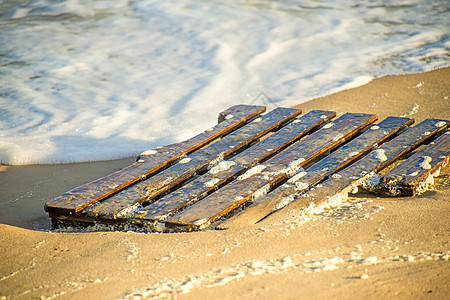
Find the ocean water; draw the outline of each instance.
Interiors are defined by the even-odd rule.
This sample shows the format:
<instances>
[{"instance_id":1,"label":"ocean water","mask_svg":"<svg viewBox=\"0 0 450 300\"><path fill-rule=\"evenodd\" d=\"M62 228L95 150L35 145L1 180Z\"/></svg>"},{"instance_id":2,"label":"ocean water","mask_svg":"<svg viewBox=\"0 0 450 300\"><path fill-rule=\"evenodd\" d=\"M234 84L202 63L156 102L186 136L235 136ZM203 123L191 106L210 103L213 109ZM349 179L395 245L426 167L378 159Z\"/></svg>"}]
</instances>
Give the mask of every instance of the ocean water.
<instances>
[{"instance_id":1,"label":"ocean water","mask_svg":"<svg viewBox=\"0 0 450 300\"><path fill-rule=\"evenodd\" d=\"M376 76L424 71L449 65L450 41L449 0L405 0L401 1L375 0L224 1L198 0L170 1L136 0L87 1L79 0L55 1L51 0L21 1L0 1L0 163L16 165L31 164L50 164L113 159L134 156L143 151L186 139L215 124L219 112L235 104L251 104L266 105L270 108L294 105L316 97L366 83Z\"/></svg>"}]
</instances>

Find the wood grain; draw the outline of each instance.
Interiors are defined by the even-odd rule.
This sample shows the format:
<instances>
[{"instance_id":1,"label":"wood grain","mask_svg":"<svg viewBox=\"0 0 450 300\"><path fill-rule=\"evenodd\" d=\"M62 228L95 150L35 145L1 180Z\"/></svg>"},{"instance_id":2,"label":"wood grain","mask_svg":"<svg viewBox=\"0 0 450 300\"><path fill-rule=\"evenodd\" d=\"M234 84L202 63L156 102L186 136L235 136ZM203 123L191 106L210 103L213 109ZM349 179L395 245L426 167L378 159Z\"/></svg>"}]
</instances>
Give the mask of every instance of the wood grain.
<instances>
[{"instance_id":1,"label":"wood grain","mask_svg":"<svg viewBox=\"0 0 450 300\"><path fill-rule=\"evenodd\" d=\"M207 130L186 141L162 147L154 150L152 155L143 155L139 157L135 163L123 169L104 177L71 190L45 204L45 210L49 212L73 214L82 210L89 205L106 198L113 194L166 168L172 164L181 157L190 153L228 134L244 125L265 111L265 107L259 106L236 105L228 109L220 114L224 120L209 130ZM226 116L233 116L225 120Z\"/></svg>"},{"instance_id":2,"label":"wood grain","mask_svg":"<svg viewBox=\"0 0 450 300\"><path fill-rule=\"evenodd\" d=\"M296 200L286 207L291 208L295 208L304 207L312 202L317 205L336 200L340 197L344 197L360 185L370 186L371 185L378 185L378 181L379 177L376 173L388 166L408 153L418 147L426 141L445 129L450 123L440 127L435 125L444 120L432 119L426 119L380 147L345 169L337 173L319 185L303 194L298 194Z\"/></svg>"},{"instance_id":3,"label":"wood grain","mask_svg":"<svg viewBox=\"0 0 450 300\"><path fill-rule=\"evenodd\" d=\"M204 175L197 178L146 207L140 210L139 214L135 216L135 219L150 221L162 221L168 218L172 214L188 205L190 205L228 183L245 172L256 164L262 162L285 148L302 137L306 135L331 118L335 116L335 112L314 110L298 118L294 121L255 145L249 148L228 160L220 162L217 167L212 169Z\"/></svg>"},{"instance_id":4,"label":"wood grain","mask_svg":"<svg viewBox=\"0 0 450 300\"><path fill-rule=\"evenodd\" d=\"M413 196L421 193L428 189L428 186L433 184L433 177L438 175L440 168L447 165L450 159L450 132L447 132L418 151L413 155L391 170L381 177L380 186L380 190L385 194L396 196L402 195L405 196Z\"/></svg>"},{"instance_id":5,"label":"wood grain","mask_svg":"<svg viewBox=\"0 0 450 300\"><path fill-rule=\"evenodd\" d=\"M377 119L376 115L360 114L353 114L347 113L335 121L326 125L318 131L294 144L267 161L262 165L256 165L239 178L178 214L167 220L167 223L174 225L186 226L193 230L201 229L209 225L213 221L235 209L241 205L247 202L256 200L285 179L292 175L294 171L316 159L326 152L337 146L354 135ZM250 175L254 171L255 175Z\"/></svg>"},{"instance_id":6,"label":"wood grain","mask_svg":"<svg viewBox=\"0 0 450 300\"><path fill-rule=\"evenodd\" d=\"M412 119L397 117L389 117L381 122L373 126L357 137L322 159L308 168L297 173L287 182L253 204L239 214L233 217L229 222L235 224L239 222L251 224L255 223L270 214L280 209L296 199L304 191L326 179L333 174L343 169L358 160L376 147L397 134L407 126L413 123Z\"/></svg>"},{"instance_id":7,"label":"wood grain","mask_svg":"<svg viewBox=\"0 0 450 300\"><path fill-rule=\"evenodd\" d=\"M99 217L109 219L114 219L145 202L151 202L158 197L183 183L198 173L206 171L208 167L212 166L214 161L219 161L223 158L233 155L259 139L268 133L291 121L302 112L299 110L288 108L277 108L239 129L217 141L201 149L182 159L176 164L153 176L132 186L125 190L114 195L95 206L87 207L83 212L92 217Z\"/></svg>"}]
</instances>

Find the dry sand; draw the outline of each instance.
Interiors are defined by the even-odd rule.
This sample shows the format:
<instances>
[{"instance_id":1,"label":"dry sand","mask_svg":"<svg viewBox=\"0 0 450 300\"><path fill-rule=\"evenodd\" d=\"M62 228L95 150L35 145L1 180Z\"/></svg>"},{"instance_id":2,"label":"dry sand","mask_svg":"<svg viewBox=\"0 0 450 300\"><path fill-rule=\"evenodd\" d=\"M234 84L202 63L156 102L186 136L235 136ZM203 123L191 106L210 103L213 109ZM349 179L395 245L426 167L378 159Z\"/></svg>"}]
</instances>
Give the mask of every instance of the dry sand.
<instances>
[{"instance_id":1,"label":"dry sand","mask_svg":"<svg viewBox=\"0 0 450 300\"><path fill-rule=\"evenodd\" d=\"M72 188L130 164L132 159L118 161L50 166L0 167L0 190L0 238L0 299L109 299L145 296L149 298L163 296L180 299L252 299L256 298L273 299L371 298L420 299L424 298L443 299L450 297L450 229L449 212L450 186L449 166L442 171L433 190L413 198L382 198L361 194L357 195L340 207L317 216L299 218L293 210L290 218L285 219L273 217L258 224L237 226L218 231L209 230L195 233L147 234L123 232L60 233L33 229L49 228L49 221L42 208L46 201ZM427 117L450 119L450 67L425 73L382 77L364 86L348 90L299 105L306 113L311 109L327 109L339 112L357 112L378 113L381 119L389 115L414 117L418 122Z\"/></svg>"}]
</instances>

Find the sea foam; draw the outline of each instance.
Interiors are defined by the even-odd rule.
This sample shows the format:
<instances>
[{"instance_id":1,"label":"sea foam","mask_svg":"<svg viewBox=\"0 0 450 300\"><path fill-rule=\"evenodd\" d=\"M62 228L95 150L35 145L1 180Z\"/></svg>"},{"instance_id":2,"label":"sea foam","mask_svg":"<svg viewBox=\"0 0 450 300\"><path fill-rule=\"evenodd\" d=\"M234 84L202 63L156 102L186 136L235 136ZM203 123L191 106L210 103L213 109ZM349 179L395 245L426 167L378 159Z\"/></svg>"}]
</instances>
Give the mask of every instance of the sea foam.
<instances>
[{"instance_id":1,"label":"sea foam","mask_svg":"<svg viewBox=\"0 0 450 300\"><path fill-rule=\"evenodd\" d=\"M235 104L249 104L266 105L270 108L297 104L316 97L363 84L378 75L423 71L448 65L449 27L446 15L447 1L432 1L412 0L407 2L365 1L269 1L164 1L142 0L130 2L125 0L80 2L75 0L57 1L25 1L14 5L0 2L0 163L13 165L76 162L130 157L156 147L184 140L214 125L219 112Z\"/></svg>"}]
</instances>

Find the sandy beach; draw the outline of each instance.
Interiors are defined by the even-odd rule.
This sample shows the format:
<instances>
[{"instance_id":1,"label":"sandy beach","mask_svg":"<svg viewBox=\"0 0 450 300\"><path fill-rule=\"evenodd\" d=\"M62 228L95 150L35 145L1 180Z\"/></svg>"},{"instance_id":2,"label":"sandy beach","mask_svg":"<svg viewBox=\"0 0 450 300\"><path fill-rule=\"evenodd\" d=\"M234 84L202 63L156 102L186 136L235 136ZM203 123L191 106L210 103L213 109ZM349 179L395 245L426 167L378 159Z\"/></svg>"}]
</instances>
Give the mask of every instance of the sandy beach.
<instances>
[{"instance_id":1,"label":"sandy beach","mask_svg":"<svg viewBox=\"0 0 450 300\"><path fill-rule=\"evenodd\" d=\"M316 216L298 216L295 211L274 216L254 225L242 224L229 226L224 230L206 230L201 232L168 234L124 232L50 232L50 220L43 209L45 202L75 187L111 173L132 163L134 158L121 160L60 165L12 166L0 166L0 299L152 299L165 298L188 299L364 299L447 299L450 294L450 201L450 167L443 168L432 189L419 196L390 198L361 193L353 195L341 206ZM333 110L340 114L347 112L377 113L380 120L388 116L402 116L414 118L417 123L427 118L438 118L450 120L450 67L424 73L380 77L363 86L312 100L298 105L305 113L313 109Z\"/></svg>"}]
</instances>

